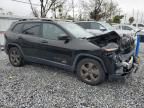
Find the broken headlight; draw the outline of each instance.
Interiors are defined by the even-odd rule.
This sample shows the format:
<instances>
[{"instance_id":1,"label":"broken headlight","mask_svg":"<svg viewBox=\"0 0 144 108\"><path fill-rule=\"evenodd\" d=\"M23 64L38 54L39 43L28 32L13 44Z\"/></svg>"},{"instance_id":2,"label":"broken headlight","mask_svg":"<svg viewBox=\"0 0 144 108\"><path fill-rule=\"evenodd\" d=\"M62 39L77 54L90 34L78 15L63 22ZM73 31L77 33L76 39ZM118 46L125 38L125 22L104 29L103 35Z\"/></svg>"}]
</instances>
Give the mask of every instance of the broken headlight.
<instances>
[{"instance_id":1,"label":"broken headlight","mask_svg":"<svg viewBox=\"0 0 144 108\"><path fill-rule=\"evenodd\" d=\"M114 43L110 43L108 44L104 47L102 49L107 52L114 52L118 50L119 48L118 44Z\"/></svg>"}]
</instances>

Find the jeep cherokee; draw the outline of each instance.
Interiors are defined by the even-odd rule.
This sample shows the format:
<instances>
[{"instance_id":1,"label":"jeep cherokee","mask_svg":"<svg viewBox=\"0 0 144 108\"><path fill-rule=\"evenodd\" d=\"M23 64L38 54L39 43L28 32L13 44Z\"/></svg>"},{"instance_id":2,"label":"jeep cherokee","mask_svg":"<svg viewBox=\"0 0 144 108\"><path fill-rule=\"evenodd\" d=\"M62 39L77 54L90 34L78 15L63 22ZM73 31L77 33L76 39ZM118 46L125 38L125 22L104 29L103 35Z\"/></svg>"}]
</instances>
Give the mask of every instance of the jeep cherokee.
<instances>
[{"instance_id":1,"label":"jeep cherokee","mask_svg":"<svg viewBox=\"0 0 144 108\"><path fill-rule=\"evenodd\" d=\"M75 24L70 22L60 21L55 21L43 19L34 20L22 20L14 22L5 34L6 43L5 46L5 50L8 55L11 64L16 67L24 65L24 63L29 62L39 63L42 64L46 64L70 70L77 73L78 78L82 81L88 84L92 85L96 85L104 81L107 76L123 76L128 74L137 70L137 66L135 64L136 60L134 54L134 38L126 36L121 38L116 32L110 32L106 34L95 36L89 33L79 26Z\"/></svg>"}]
</instances>

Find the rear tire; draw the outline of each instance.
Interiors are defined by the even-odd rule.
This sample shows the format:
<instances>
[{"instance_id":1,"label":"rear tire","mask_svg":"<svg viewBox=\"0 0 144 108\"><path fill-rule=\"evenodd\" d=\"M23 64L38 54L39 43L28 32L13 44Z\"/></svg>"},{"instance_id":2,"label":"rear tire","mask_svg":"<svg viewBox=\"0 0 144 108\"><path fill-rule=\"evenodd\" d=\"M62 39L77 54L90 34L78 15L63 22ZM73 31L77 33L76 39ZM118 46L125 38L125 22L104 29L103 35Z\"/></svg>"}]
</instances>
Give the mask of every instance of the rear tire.
<instances>
[{"instance_id":1,"label":"rear tire","mask_svg":"<svg viewBox=\"0 0 144 108\"><path fill-rule=\"evenodd\" d=\"M78 77L81 81L87 83L85 84L93 85L97 85L101 83L105 80L105 74L103 69L101 65L98 61L91 59L85 59L81 60L78 64L77 69L77 75Z\"/></svg>"},{"instance_id":2,"label":"rear tire","mask_svg":"<svg viewBox=\"0 0 144 108\"><path fill-rule=\"evenodd\" d=\"M16 67L19 67L24 65L24 60L22 55L20 51L17 47L13 47L11 48L10 48L8 53L9 57L9 60L12 65Z\"/></svg>"}]
</instances>

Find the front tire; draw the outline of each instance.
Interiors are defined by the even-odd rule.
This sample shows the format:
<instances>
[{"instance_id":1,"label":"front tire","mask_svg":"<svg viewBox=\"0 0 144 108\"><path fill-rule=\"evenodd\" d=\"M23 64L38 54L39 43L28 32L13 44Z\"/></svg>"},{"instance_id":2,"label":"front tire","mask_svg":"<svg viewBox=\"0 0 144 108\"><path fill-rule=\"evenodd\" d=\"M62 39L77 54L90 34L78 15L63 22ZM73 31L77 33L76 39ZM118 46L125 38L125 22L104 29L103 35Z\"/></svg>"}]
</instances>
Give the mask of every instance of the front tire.
<instances>
[{"instance_id":1,"label":"front tire","mask_svg":"<svg viewBox=\"0 0 144 108\"><path fill-rule=\"evenodd\" d=\"M23 65L24 63L23 57L20 51L17 47L13 47L9 49L9 53L8 56L9 54L9 59L11 64L16 67L19 67Z\"/></svg>"},{"instance_id":2,"label":"front tire","mask_svg":"<svg viewBox=\"0 0 144 108\"><path fill-rule=\"evenodd\" d=\"M97 85L101 83L105 80L105 74L103 69L101 65L98 61L91 59L85 59L81 60L78 64L77 69L77 75L79 79L87 84L92 85Z\"/></svg>"}]
</instances>

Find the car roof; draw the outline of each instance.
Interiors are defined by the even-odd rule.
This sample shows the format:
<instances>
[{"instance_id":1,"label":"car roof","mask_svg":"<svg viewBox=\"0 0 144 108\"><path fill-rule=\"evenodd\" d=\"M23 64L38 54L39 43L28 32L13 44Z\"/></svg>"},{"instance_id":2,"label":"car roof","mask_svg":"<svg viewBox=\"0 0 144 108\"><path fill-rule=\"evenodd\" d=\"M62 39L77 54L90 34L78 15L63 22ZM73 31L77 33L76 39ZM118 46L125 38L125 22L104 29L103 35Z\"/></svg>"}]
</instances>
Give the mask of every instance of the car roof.
<instances>
[{"instance_id":1,"label":"car roof","mask_svg":"<svg viewBox=\"0 0 144 108\"><path fill-rule=\"evenodd\" d=\"M76 23L81 22L98 22L96 21L76 21Z\"/></svg>"}]
</instances>

